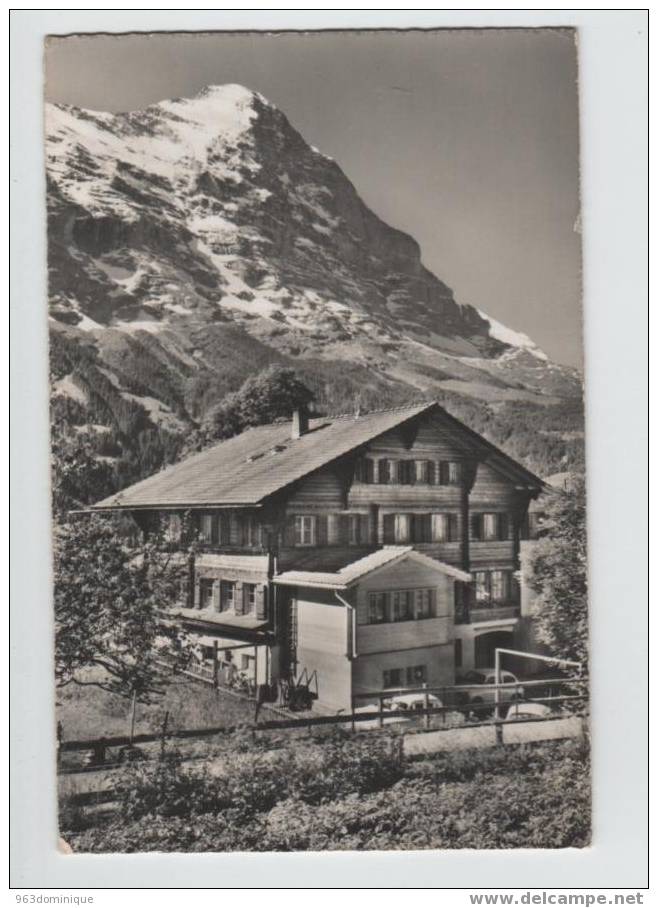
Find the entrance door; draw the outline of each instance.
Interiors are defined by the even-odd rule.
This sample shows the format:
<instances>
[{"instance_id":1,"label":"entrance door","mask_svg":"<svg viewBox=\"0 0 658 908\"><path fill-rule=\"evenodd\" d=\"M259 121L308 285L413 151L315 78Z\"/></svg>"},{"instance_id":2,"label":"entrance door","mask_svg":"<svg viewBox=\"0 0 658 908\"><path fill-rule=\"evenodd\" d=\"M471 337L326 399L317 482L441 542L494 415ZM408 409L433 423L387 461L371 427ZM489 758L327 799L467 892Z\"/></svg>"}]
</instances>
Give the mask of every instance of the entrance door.
<instances>
[{"instance_id":1,"label":"entrance door","mask_svg":"<svg viewBox=\"0 0 658 908\"><path fill-rule=\"evenodd\" d=\"M513 641L513 633L510 631L493 631L479 635L475 639L475 668L493 668L495 664L495 652L496 648L511 648Z\"/></svg>"}]
</instances>

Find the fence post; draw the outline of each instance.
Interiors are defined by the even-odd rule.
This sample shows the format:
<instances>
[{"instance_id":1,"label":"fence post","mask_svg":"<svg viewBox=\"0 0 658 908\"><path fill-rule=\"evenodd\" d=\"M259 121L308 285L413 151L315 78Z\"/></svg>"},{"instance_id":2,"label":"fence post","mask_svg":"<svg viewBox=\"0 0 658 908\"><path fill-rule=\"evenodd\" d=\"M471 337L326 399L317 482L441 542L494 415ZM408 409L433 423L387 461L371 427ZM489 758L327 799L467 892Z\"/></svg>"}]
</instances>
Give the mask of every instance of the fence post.
<instances>
[{"instance_id":1,"label":"fence post","mask_svg":"<svg viewBox=\"0 0 658 908\"><path fill-rule=\"evenodd\" d=\"M380 729L383 728L383 697L381 694L379 697L379 709L378 726Z\"/></svg>"},{"instance_id":2,"label":"fence post","mask_svg":"<svg viewBox=\"0 0 658 908\"><path fill-rule=\"evenodd\" d=\"M161 756L164 757L165 751L166 741L166 737L169 715L168 709L165 713L163 723L161 735Z\"/></svg>"},{"instance_id":3,"label":"fence post","mask_svg":"<svg viewBox=\"0 0 658 908\"><path fill-rule=\"evenodd\" d=\"M213 643L213 687L215 690L219 687L218 680L218 642L216 639Z\"/></svg>"},{"instance_id":4,"label":"fence post","mask_svg":"<svg viewBox=\"0 0 658 908\"><path fill-rule=\"evenodd\" d=\"M495 680L494 703L495 742L497 746L503 744L503 728L501 722L500 699L500 686L501 682L500 661L500 649L495 649Z\"/></svg>"}]
</instances>

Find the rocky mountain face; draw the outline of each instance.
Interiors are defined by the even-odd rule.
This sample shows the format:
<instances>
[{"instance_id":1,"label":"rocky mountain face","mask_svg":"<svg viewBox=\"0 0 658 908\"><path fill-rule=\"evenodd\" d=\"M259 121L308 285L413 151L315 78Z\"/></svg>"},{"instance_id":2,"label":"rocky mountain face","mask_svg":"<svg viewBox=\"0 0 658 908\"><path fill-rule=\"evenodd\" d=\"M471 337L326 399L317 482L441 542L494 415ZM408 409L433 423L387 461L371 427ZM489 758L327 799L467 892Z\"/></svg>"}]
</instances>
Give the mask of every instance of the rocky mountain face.
<instances>
[{"instance_id":1,"label":"rocky mountain face","mask_svg":"<svg viewBox=\"0 0 658 908\"><path fill-rule=\"evenodd\" d=\"M50 307L55 395L78 407L92 409L96 426L117 427L125 437L136 425L179 434L200 421L209 408L252 373L274 362L291 365L313 386L320 403L333 412L348 405L381 406L433 394L498 405L519 402L549 406L581 395L578 373L550 362L530 339L507 328L471 306L457 303L451 289L423 266L417 242L382 221L365 205L338 164L307 144L282 113L261 96L237 85L210 86L194 98L165 101L136 112L113 114L48 104L46 114Z\"/></svg>"}]
</instances>

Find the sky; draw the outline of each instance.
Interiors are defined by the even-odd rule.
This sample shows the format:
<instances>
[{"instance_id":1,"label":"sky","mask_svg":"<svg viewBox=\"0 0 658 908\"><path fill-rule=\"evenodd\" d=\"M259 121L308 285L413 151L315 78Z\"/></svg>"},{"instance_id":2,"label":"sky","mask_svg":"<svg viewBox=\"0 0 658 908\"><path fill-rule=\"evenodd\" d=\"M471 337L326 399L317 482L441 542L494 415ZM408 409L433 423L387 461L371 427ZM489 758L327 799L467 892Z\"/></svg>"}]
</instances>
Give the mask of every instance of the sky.
<instances>
[{"instance_id":1,"label":"sky","mask_svg":"<svg viewBox=\"0 0 658 908\"><path fill-rule=\"evenodd\" d=\"M191 96L208 84L239 83L259 92L280 108L308 142L336 160L368 206L386 222L412 235L421 244L423 263L453 289L457 302L472 304L508 326L529 335L555 361L581 368L581 249L578 229L579 197L577 51L573 32L553 29L434 30L430 31L243 33L88 35L47 39L45 54L47 100L111 112L135 110L164 99Z\"/></svg>"}]
</instances>

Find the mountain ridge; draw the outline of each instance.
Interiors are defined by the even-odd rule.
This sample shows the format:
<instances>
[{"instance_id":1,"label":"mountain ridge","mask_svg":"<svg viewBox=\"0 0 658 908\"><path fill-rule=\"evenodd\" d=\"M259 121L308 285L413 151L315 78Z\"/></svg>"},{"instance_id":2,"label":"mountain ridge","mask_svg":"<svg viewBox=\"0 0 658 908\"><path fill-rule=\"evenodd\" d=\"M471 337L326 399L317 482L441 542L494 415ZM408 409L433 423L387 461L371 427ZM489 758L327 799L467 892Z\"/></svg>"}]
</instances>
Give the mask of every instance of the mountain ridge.
<instances>
[{"instance_id":1,"label":"mountain ridge","mask_svg":"<svg viewBox=\"0 0 658 908\"><path fill-rule=\"evenodd\" d=\"M109 397L144 411L143 425L176 435L201 422L209 408L254 371L277 362L295 369L311 383L322 406L397 404L421 396L445 395L498 407L521 401L533 406L552 406L581 397L580 378L577 371L551 362L532 340L456 299L452 289L423 265L418 242L372 213L336 162L308 145L282 112L260 95L239 85L208 86L192 98L160 101L139 111L113 114L61 105L46 106L50 316L56 356L55 392L71 408L91 408L101 426Z\"/></svg>"}]
</instances>

